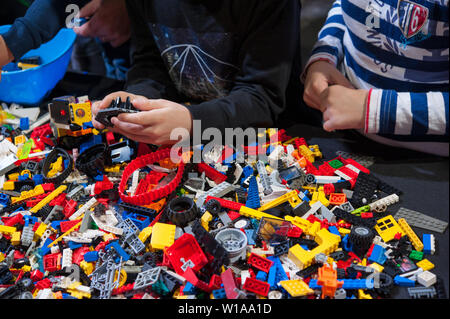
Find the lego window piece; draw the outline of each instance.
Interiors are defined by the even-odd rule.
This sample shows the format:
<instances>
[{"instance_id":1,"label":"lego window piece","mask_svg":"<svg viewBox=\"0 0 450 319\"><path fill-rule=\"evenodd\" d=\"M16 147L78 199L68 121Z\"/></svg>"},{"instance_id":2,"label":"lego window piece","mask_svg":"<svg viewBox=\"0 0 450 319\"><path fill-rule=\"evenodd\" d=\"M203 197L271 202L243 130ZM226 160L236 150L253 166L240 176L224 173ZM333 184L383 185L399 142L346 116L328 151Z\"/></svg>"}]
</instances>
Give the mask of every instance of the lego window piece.
<instances>
[{"instance_id":1,"label":"lego window piece","mask_svg":"<svg viewBox=\"0 0 450 319\"><path fill-rule=\"evenodd\" d=\"M375 229L381 237L382 238L384 242L388 242L394 239L399 232L403 237L403 232L401 228L398 224L393 217L393 216L390 215L385 217L378 220L376 226L375 224Z\"/></svg>"}]
</instances>

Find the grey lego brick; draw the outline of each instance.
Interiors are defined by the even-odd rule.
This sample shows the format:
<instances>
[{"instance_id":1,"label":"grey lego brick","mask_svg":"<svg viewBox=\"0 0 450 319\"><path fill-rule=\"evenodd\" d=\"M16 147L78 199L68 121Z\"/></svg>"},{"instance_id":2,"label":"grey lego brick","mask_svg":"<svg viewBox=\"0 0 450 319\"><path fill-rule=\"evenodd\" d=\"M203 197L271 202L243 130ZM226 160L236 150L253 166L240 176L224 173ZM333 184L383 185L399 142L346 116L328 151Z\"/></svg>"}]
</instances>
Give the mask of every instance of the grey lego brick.
<instances>
[{"instance_id":1,"label":"grey lego brick","mask_svg":"<svg viewBox=\"0 0 450 319\"><path fill-rule=\"evenodd\" d=\"M428 298L430 299L435 297L436 295L436 291L434 287L424 288L426 287L412 287L408 288L408 293L412 299L421 299Z\"/></svg>"},{"instance_id":2,"label":"grey lego brick","mask_svg":"<svg viewBox=\"0 0 450 319\"><path fill-rule=\"evenodd\" d=\"M411 227L412 226L424 229L441 233L444 233L448 225L448 222L443 221L415 211L401 207L398 211L393 217L397 220L403 217Z\"/></svg>"},{"instance_id":3,"label":"grey lego brick","mask_svg":"<svg viewBox=\"0 0 450 319\"><path fill-rule=\"evenodd\" d=\"M157 281L159 277L161 272L161 268L160 267L156 267L140 273L139 273L135 281L134 285L134 289L139 289L144 288L153 284Z\"/></svg>"}]
</instances>

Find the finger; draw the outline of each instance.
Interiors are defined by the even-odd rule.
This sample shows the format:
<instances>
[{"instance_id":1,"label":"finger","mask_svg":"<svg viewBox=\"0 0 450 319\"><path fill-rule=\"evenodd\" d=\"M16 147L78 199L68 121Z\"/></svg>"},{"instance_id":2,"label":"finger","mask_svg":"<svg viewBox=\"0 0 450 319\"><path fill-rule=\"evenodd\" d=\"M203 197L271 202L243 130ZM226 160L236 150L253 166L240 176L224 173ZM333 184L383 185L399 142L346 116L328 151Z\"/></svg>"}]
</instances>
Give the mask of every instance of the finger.
<instances>
[{"instance_id":1,"label":"finger","mask_svg":"<svg viewBox=\"0 0 450 319\"><path fill-rule=\"evenodd\" d=\"M101 33L102 24L100 20L100 18L99 20L95 14L90 20L80 27L78 27L73 29L76 34L85 37L101 37L105 35Z\"/></svg>"},{"instance_id":2,"label":"finger","mask_svg":"<svg viewBox=\"0 0 450 319\"><path fill-rule=\"evenodd\" d=\"M108 108L111 104L112 101L119 97L120 97L122 101L126 101L127 97L131 97L129 98L132 99L135 97L134 95L127 92L121 91L117 91L119 92L112 93L104 97L104 98L100 103L98 106L98 110Z\"/></svg>"},{"instance_id":3,"label":"finger","mask_svg":"<svg viewBox=\"0 0 450 319\"><path fill-rule=\"evenodd\" d=\"M134 106L136 108L143 111L147 111L156 109L160 109L166 107L167 107L168 103L170 103L169 101L161 99L149 99L142 96L138 96L135 98L131 99L131 102Z\"/></svg>"},{"instance_id":4,"label":"finger","mask_svg":"<svg viewBox=\"0 0 450 319\"><path fill-rule=\"evenodd\" d=\"M144 126L128 122L122 121L118 118L114 116L111 120L111 122L114 126L114 128L119 130L125 132L136 135L145 135L144 130L146 127Z\"/></svg>"},{"instance_id":5,"label":"finger","mask_svg":"<svg viewBox=\"0 0 450 319\"><path fill-rule=\"evenodd\" d=\"M118 117L120 121L126 122L145 127L152 126L160 122L161 122L160 117L156 109L153 111L142 111L138 113L124 113L119 115Z\"/></svg>"},{"instance_id":6,"label":"finger","mask_svg":"<svg viewBox=\"0 0 450 319\"><path fill-rule=\"evenodd\" d=\"M328 132L332 132L336 130L337 129L338 129L335 124L334 121L330 120L329 120L323 123L323 129Z\"/></svg>"},{"instance_id":7,"label":"finger","mask_svg":"<svg viewBox=\"0 0 450 319\"><path fill-rule=\"evenodd\" d=\"M92 1L91 1L82 8L79 13L80 17L83 18L89 17L93 15L98 9L101 2L101 1L94 0Z\"/></svg>"},{"instance_id":8,"label":"finger","mask_svg":"<svg viewBox=\"0 0 450 319\"><path fill-rule=\"evenodd\" d=\"M310 107L314 109L320 110L320 104L313 100L309 95L305 93L303 97L304 102Z\"/></svg>"}]
</instances>

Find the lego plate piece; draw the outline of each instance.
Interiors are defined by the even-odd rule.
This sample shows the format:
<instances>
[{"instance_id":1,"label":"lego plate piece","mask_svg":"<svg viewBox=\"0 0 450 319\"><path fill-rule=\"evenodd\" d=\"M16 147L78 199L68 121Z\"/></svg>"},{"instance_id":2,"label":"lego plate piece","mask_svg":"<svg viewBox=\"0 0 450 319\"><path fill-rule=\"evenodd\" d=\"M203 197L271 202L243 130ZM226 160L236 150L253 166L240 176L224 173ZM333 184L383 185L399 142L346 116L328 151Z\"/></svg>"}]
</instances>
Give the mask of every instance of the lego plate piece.
<instances>
[{"instance_id":1,"label":"lego plate piece","mask_svg":"<svg viewBox=\"0 0 450 319\"><path fill-rule=\"evenodd\" d=\"M448 226L448 222L443 221L426 215L413 210L408 209L401 207L394 216L397 220L401 218L405 219L408 224L412 226L440 233L444 233Z\"/></svg>"}]
</instances>

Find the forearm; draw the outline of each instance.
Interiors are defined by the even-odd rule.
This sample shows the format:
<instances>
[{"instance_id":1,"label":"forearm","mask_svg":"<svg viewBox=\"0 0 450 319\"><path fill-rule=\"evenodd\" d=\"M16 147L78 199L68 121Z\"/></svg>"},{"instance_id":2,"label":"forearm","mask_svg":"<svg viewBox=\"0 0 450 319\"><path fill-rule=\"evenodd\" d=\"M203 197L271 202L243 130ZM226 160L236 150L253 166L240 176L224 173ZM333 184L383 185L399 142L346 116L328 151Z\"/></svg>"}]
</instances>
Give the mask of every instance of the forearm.
<instances>
[{"instance_id":1,"label":"forearm","mask_svg":"<svg viewBox=\"0 0 450 319\"><path fill-rule=\"evenodd\" d=\"M404 92L400 93L392 90L371 90L369 96L367 105L365 130L367 133L401 135L419 136L448 136L449 128L449 92L439 92L417 93Z\"/></svg>"},{"instance_id":2,"label":"forearm","mask_svg":"<svg viewBox=\"0 0 450 319\"><path fill-rule=\"evenodd\" d=\"M12 53L6 44L2 36L0 36L0 67L5 65L13 61L14 59L14 57Z\"/></svg>"},{"instance_id":3,"label":"forearm","mask_svg":"<svg viewBox=\"0 0 450 319\"><path fill-rule=\"evenodd\" d=\"M37 48L44 43L52 39L65 24L66 18L70 12L66 12L67 5L76 4L81 8L89 0L35 0L28 10L25 16L16 20L7 33L3 34L3 37L7 46L11 51L13 56L17 59L24 55L29 50Z\"/></svg>"}]
</instances>

